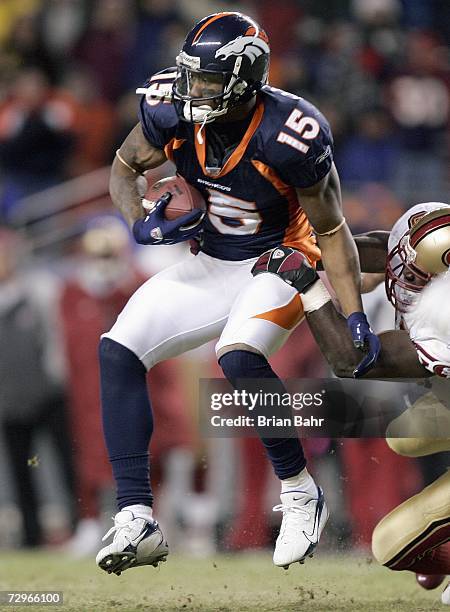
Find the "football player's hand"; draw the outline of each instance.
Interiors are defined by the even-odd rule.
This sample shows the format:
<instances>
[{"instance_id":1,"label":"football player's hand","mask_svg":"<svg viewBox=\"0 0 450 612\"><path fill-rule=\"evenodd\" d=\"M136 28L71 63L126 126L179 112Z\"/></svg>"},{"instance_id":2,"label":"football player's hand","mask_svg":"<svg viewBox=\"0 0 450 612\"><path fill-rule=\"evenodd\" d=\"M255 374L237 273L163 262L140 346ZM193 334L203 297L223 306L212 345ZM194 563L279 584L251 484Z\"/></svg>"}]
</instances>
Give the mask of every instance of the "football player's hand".
<instances>
[{"instance_id":1,"label":"football player's hand","mask_svg":"<svg viewBox=\"0 0 450 612\"><path fill-rule=\"evenodd\" d=\"M353 372L354 379L362 376L374 366L378 358L381 346L378 336L372 332L368 322L366 316L363 312L354 312L347 319L347 324L350 330L355 347L366 352L366 356L362 359Z\"/></svg>"},{"instance_id":2,"label":"football player's hand","mask_svg":"<svg viewBox=\"0 0 450 612\"><path fill-rule=\"evenodd\" d=\"M146 245L167 244L173 244L191 239L198 233L205 214L205 212L198 209L192 211L174 220L169 220L165 218L164 211L172 196L169 192L165 192L156 202L145 218L135 221L132 232L137 243Z\"/></svg>"}]
</instances>

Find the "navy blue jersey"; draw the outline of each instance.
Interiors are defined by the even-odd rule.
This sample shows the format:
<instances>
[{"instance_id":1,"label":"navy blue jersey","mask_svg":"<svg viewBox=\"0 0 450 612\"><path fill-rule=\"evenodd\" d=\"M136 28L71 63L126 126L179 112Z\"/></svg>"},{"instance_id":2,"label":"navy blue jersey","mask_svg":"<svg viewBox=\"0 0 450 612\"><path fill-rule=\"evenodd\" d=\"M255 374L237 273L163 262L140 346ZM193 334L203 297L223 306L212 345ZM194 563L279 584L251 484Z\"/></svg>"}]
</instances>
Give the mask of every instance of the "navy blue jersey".
<instances>
[{"instance_id":1,"label":"navy blue jersey","mask_svg":"<svg viewBox=\"0 0 450 612\"><path fill-rule=\"evenodd\" d=\"M257 256L266 250L282 244L300 249L314 261L321 257L310 225L298 199L295 188L310 187L325 177L331 168L333 157L333 142L328 122L312 104L302 98L269 86L264 86L257 96L257 103L250 123L240 142L221 168L208 168L206 155L209 126L203 127L201 140L197 137L201 126L179 121L171 102L153 98L150 94L142 97L140 109L140 119L143 131L150 144L165 151L167 157L173 161L179 174L203 193L208 205L208 215L205 223L202 250L213 257L228 260L242 260ZM150 84L168 92L175 77L175 69L170 69L152 77Z\"/></svg>"}]
</instances>

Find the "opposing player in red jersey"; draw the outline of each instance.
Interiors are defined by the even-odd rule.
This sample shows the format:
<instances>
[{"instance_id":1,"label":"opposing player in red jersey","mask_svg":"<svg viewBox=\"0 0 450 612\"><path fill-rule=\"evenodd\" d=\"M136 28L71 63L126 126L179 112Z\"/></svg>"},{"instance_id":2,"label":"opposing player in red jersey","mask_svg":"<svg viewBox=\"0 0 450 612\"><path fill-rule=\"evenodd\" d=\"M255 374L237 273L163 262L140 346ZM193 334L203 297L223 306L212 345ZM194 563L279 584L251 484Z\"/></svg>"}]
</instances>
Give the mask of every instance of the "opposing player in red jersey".
<instances>
[{"instance_id":1,"label":"opposing player in red jersey","mask_svg":"<svg viewBox=\"0 0 450 612\"><path fill-rule=\"evenodd\" d=\"M97 554L97 564L106 571L117 573L136 565L157 565L168 554L168 547L153 516L147 450L152 428L151 410L145 386L145 372L155 364L219 337L216 349L221 368L232 385L250 379L269 379L281 392L285 390L267 360L285 341L294 327L303 319L302 297L314 279L309 272L303 277L301 263L305 257L313 267L320 256L347 318L350 340L367 351L360 368L365 370L375 363L380 345L363 312L359 288L360 273L356 248L342 214L339 180L333 161L333 141L327 121L313 105L301 98L267 85L270 49L266 34L255 21L239 13L229 12L207 16L190 31L176 60L177 66L155 74L141 91L140 121L121 145L113 164L110 185L111 197L131 227L136 241L142 244L171 244L200 236L200 254L186 259L154 276L135 293L110 331L103 336L100 347L102 401L105 438L117 486L119 511L115 518L113 541ZM308 472L301 444L296 436L276 438L260 436L281 485L281 504L275 507L284 515L273 559L276 565L285 567L312 554L328 516L323 493ZM207 213L197 210L170 222L163 216L167 198L161 198L147 215L143 209L136 179L147 170L158 166L170 158L181 176L202 192L208 205Z\"/></svg>"}]
</instances>

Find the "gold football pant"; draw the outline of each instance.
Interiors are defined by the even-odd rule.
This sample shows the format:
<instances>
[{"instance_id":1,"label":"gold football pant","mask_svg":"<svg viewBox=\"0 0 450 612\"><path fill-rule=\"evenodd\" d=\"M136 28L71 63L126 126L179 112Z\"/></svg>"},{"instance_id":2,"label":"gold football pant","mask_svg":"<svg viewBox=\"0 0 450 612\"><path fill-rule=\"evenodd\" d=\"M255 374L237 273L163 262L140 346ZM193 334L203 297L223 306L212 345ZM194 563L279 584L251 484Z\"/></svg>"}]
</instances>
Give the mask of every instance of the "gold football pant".
<instances>
[{"instance_id":1,"label":"gold football pant","mask_svg":"<svg viewBox=\"0 0 450 612\"><path fill-rule=\"evenodd\" d=\"M450 540L450 471L447 471L434 482L393 510L378 523L372 535L372 548L374 556L378 562L394 570L410 569L414 571L417 567L417 562L430 551ZM418 457L450 450L450 437L441 438L437 437L438 431L448 435L450 420L450 411L431 393L427 393L416 401L413 406L390 424L386 434L421 435L425 437L409 437L405 438L395 437L387 438L387 442L391 449L398 454L413 457ZM450 573L449 569L440 573Z\"/></svg>"},{"instance_id":2,"label":"gold football pant","mask_svg":"<svg viewBox=\"0 0 450 612\"><path fill-rule=\"evenodd\" d=\"M372 536L372 551L378 562L394 570L408 569L428 551L450 540L450 471L448 471L420 492L404 502L383 518L376 527Z\"/></svg>"}]
</instances>

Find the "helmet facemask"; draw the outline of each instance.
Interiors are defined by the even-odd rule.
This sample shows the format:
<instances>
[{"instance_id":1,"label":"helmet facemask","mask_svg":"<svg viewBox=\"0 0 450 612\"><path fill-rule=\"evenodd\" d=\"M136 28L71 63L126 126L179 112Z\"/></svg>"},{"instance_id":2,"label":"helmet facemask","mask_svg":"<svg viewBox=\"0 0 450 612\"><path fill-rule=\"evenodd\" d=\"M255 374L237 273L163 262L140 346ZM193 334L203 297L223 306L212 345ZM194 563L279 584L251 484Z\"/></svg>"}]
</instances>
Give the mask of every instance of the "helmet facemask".
<instances>
[{"instance_id":1,"label":"helmet facemask","mask_svg":"<svg viewBox=\"0 0 450 612\"><path fill-rule=\"evenodd\" d=\"M407 232L389 254L387 259L385 287L388 299L399 312L406 312L414 300L414 294L419 293L432 277L432 275L419 268L414 262L416 258L416 253L409 243L409 232Z\"/></svg>"},{"instance_id":2,"label":"helmet facemask","mask_svg":"<svg viewBox=\"0 0 450 612\"><path fill-rule=\"evenodd\" d=\"M413 294L419 292L435 275L448 270L450 263L450 212L447 206L429 212L416 219L414 224L404 235L388 256L386 270L386 291L389 299L397 309L404 313L414 300Z\"/></svg>"},{"instance_id":3,"label":"helmet facemask","mask_svg":"<svg viewBox=\"0 0 450 612\"><path fill-rule=\"evenodd\" d=\"M218 117L225 115L230 109L248 100L255 91L238 74L242 60L241 56L236 58L234 70L221 72L202 69L195 69L183 63L183 57L181 53L177 58L178 73L172 90L173 103L180 119L192 123L204 124L212 122ZM193 96L192 92L197 83L204 89L208 95L198 96Z\"/></svg>"}]
</instances>

